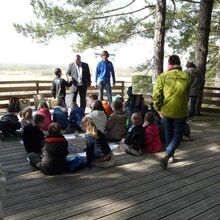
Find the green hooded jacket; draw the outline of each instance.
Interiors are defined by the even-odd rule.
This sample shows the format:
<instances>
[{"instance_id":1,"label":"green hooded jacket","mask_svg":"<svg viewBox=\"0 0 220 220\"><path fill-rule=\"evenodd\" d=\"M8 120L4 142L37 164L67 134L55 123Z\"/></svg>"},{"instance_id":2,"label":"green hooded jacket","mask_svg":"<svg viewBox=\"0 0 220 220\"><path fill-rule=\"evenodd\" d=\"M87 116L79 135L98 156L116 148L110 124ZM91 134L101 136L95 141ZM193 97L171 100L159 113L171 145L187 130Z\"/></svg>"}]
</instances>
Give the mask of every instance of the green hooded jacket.
<instances>
[{"instance_id":1,"label":"green hooded jacket","mask_svg":"<svg viewBox=\"0 0 220 220\"><path fill-rule=\"evenodd\" d=\"M172 69L170 70L165 72L159 75L153 90L153 101L155 110L162 113L165 117L176 118L183 118L187 116L188 112L188 100L190 88L190 78L189 74L178 69Z\"/></svg>"}]
</instances>

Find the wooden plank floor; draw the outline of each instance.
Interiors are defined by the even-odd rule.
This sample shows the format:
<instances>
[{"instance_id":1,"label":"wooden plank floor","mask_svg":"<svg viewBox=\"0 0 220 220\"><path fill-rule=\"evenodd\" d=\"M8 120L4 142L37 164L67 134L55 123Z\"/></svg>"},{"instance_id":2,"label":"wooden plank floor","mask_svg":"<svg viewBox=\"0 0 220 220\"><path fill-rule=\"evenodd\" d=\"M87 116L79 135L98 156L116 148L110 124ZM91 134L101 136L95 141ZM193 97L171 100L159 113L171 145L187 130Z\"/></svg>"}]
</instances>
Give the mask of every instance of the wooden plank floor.
<instances>
[{"instance_id":1,"label":"wooden plank floor","mask_svg":"<svg viewBox=\"0 0 220 220\"><path fill-rule=\"evenodd\" d=\"M4 211L6 220L21 219L21 220L30 219L48 220L65 219L104 219L108 220L139 219L168 219L172 220L187 219L220 219L220 137L219 133L220 129L220 117L216 114L199 116L191 124L193 142L183 142L176 152L177 163L170 165L168 170L162 171L159 166L159 159L162 157L163 153L144 155L140 157L135 157L119 152L115 151L117 163L116 167L106 169L94 168L90 170L83 170L79 172L71 174L65 174L58 176L45 176L38 171L34 171L26 161L26 155L23 146L19 143L19 139L8 140L0 143L0 160L7 178L7 191Z\"/></svg>"}]
</instances>

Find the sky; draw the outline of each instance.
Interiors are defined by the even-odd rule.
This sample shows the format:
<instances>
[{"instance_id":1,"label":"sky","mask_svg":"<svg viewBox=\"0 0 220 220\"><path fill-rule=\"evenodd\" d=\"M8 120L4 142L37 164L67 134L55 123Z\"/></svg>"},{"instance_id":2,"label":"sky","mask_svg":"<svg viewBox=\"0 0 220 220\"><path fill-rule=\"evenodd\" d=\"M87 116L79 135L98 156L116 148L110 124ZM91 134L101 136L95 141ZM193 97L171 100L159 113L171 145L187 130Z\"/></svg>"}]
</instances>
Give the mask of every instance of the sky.
<instances>
[{"instance_id":1,"label":"sky","mask_svg":"<svg viewBox=\"0 0 220 220\"><path fill-rule=\"evenodd\" d=\"M0 42L0 48L1 54L0 63L10 63L33 64L48 64L67 65L73 60L76 53L72 51L70 39L62 39L52 40L49 45L38 44L33 42L32 39L24 37L22 34L18 34L13 27L13 22L23 24L32 20L34 17L30 4L30 0L0 0L0 25L1 29ZM126 44L116 49L111 47L106 49L111 53L117 54L113 60L112 60L115 66L124 68L129 67L134 67L141 63L145 62L147 58L151 57L153 54L153 43L145 39L140 39L131 41ZM81 54L82 61L94 64L100 58L95 56L95 52L102 52L90 49Z\"/></svg>"}]
</instances>

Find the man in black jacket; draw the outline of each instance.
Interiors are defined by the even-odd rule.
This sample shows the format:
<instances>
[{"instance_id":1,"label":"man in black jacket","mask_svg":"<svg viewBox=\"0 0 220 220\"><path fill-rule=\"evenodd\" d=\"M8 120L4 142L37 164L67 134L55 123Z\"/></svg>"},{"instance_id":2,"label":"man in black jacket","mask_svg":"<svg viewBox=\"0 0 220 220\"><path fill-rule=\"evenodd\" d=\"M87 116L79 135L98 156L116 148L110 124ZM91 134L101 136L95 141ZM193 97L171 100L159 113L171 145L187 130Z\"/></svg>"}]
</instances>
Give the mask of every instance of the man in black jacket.
<instances>
[{"instance_id":1,"label":"man in black jacket","mask_svg":"<svg viewBox=\"0 0 220 220\"><path fill-rule=\"evenodd\" d=\"M72 78L73 83L71 91L73 94L73 102L76 102L76 99L79 92L80 98L80 107L84 109L85 111L86 105L86 99L87 87L91 85L91 79L89 67L87 63L81 62L81 57L80 55L76 55L76 57L75 62L74 62L70 64L66 74L67 74L67 78Z\"/></svg>"}]
</instances>

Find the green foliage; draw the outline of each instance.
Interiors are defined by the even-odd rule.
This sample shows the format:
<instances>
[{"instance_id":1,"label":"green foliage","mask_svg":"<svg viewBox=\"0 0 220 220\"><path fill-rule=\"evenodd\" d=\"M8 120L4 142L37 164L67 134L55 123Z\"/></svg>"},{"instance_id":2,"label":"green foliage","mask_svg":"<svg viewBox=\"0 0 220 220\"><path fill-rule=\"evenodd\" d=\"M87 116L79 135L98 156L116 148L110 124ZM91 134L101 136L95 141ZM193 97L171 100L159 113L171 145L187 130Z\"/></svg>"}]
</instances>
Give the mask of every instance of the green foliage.
<instances>
[{"instance_id":1,"label":"green foliage","mask_svg":"<svg viewBox=\"0 0 220 220\"><path fill-rule=\"evenodd\" d=\"M19 24L13 24L17 31L27 37L31 37L38 42L48 43L50 39L57 36L61 37L65 37L70 35L74 35L78 36L78 41L74 46L79 50L84 50L93 47L102 47L110 44L119 43L123 43L135 35L140 35L149 37L153 37L152 21L148 22L148 12L149 16L153 15L152 11L153 5L149 5L143 1L143 5L139 9L132 11L128 6L134 4L131 2L124 5L113 0L71 0L61 1L57 0L53 1L45 0L32 0L31 3L33 11L36 16L38 21L36 23L30 22L23 25Z\"/></svg>"}]
</instances>

